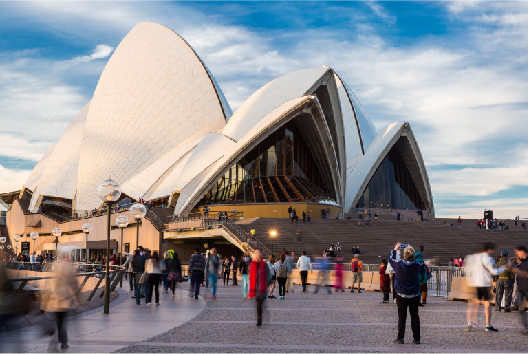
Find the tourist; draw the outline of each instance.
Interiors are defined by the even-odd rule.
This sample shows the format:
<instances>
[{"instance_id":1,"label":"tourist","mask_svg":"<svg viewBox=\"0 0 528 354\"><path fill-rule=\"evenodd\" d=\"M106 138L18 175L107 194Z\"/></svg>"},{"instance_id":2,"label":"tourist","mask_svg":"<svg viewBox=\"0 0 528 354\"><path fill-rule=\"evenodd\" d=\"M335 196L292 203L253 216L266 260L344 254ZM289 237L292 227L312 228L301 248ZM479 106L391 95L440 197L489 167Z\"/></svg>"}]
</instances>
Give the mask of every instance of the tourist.
<instances>
[{"instance_id":1,"label":"tourist","mask_svg":"<svg viewBox=\"0 0 528 354\"><path fill-rule=\"evenodd\" d=\"M165 294L167 294L170 286L170 280L169 282L168 277L169 271L168 264L170 260L170 255L168 252L164 252L164 256L161 262L160 268L162 273L162 281L163 287Z\"/></svg>"},{"instance_id":2,"label":"tourist","mask_svg":"<svg viewBox=\"0 0 528 354\"><path fill-rule=\"evenodd\" d=\"M133 270L134 278L134 285L136 304L140 306L141 289L142 285L140 282L141 279L145 270L145 261L146 261L145 257L141 256L139 252L136 250L133 257L131 262Z\"/></svg>"},{"instance_id":3,"label":"tourist","mask_svg":"<svg viewBox=\"0 0 528 354\"><path fill-rule=\"evenodd\" d=\"M296 233L297 243L301 243L301 240L302 230L297 230Z\"/></svg>"},{"instance_id":4,"label":"tourist","mask_svg":"<svg viewBox=\"0 0 528 354\"><path fill-rule=\"evenodd\" d=\"M403 261L400 257L400 243L398 242L390 255L389 261L395 272L395 277L394 290L397 294L396 298L398 310L398 334L395 343L400 344L404 344L404 339L408 307L411 318L411 326L413 334L413 344L420 344L420 321L418 312L420 296L420 285L418 280L419 274L422 269L423 263L415 262L415 252L413 247L409 245L403 250Z\"/></svg>"},{"instance_id":5,"label":"tourist","mask_svg":"<svg viewBox=\"0 0 528 354\"><path fill-rule=\"evenodd\" d=\"M457 222L459 228L461 228L462 220L460 216L459 215Z\"/></svg>"},{"instance_id":6,"label":"tourist","mask_svg":"<svg viewBox=\"0 0 528 354\"><path fill-rule=\"evenodd\" d=\"M351 261L352 280L351 291L353 294L354 290L354 285L357 281L358 285L358 293L361 293L361 283L363 280L363 262L359 260L359 254L355 252L354 257Z\"/></svg>"},{"instance_id":7,"label":"tourist","mask_svg":"<svg viewBox=\"0 0 528 354\"><path fill-rule=\"evenodd\" d=\"M322 257L324 258L319 258L316 263L316 269L318 269L318 278L316 281L316 285L314 290L314 294L318 293L320 287L324 287L327 291L328 294L331 294L331 289L327 286L330 269L330 258L326 258Z\"/></svg>"},{"instance_id":8,"label":"tourist","mask_svg":"<svg viewBox=\"0 0 528 354\"><path fill-rule=\"evenodd\" d=\"M190 296L194 291L194 298L198 299L199 292L200 288L203 278L205 267L205 260L203 256L200 252L200 247L195 247L195 253L191 256L188 269L189 269L191 278L191 291Z\"/></svg>"},{"instance_id":9,"label":"tourist","mask_svg":"<svg viewBox=\"0 0 528 354\"><path fill-rule=\"evenodd\" d=\"M292 206L289 206L288 211L288 217L292 218L291 217L291 214L293 210Z\"/></svg>"},{"instance_id":10,"label":"tourist","mask_svg":"<svg viewBox=\"0 0 528 354\"><path fill-rule=\"evenodd\" d=\"M178 257L177 253L173 253L172 258L169 259L167 263L168 275L168 280L170 283L170 288L172 292L172 299L175 299L175 289L178 282L181 282L182 278L182 274L181 263Z\"/></svg>"},{"instance_id":11,"label":"tourist","mask_svg":"<svg viewBox=\"0 0 528 354\"><path fill-rule=\"evenodd\" d=\"M228 285L229 281L230 273L230 269L231 263L228 257L227 256L224 258L223 265L223 282L224 286L227 285Z\"/></svg>"},{"instance_id":12,"label":"tourist","mask_svg":"<svg viewBox=\"0 0 528 354\"><path fill-rule=\"evenodd\" d=\"M375 220L378 220L378 214L376 211L375 216Z\"/></svg>"},{"instance_id":13,"label":"tourist","mask_svg":"<svg viewBox=\"0 0 528 354\"><path fill-rule=\"evenodd\" d=\"M528 248L525 246L520 246L515 249L516 256L518 257L519 265L511 270L517 275L517 299L519 306L523 303L523 299L528 302ZM519 308L519 310L524 328L522 334L528 337L528 312L524 309Z\"/></svg>"},{"instance_id":14,"label":"tourist","mask_svg":"<svg viewBox=\"0 0 528 354\"><path fill-rule=\"evenodd\" d=\"M248 291L248 278L249 266L251 262L251 259L249 255L249 251L245 251L244 256L240 262L239 266L239 270L241 274L242 279L243 295L244 299L248 298L247 297Z\"/></svg>"},{"instance_id":15,"label":"tourist","mask_svg":"<svg viewBox=\"0 0 528 354\"><path fill-rule=\"evenodd\" d=\"M499 274L498 279L496 285L496 298L495 303L496 309L494 310L500 312L502 309L501 304L504 297L504 312L511 312L511 306L513 287L515 276L513 272L507 270ZM501 257L495 266L499 267L509 264L509 254L507 250L503 250L501 253Z\"/></svg>"},{"instance_id":16,"label":"tourist","mask_svg":"<svg viewBox=\"0 0 528 354\"><path fill-rule=\"evenodd\" d=\"M448 267L449 267L453 268L455 265L454 261L455 260L451 259L450 260L448 263Z\"/></svg>"},{"instance_id":17,"label":"tourist","mask_svg":"<svg viewBox=\"0 0 528 354\"><path fill-rule=\"evenodd\" d=\"M75 271L71 263L59 260L53 264L52 271L55 275L44 284L49 294L42 303L41 310L50 313L55 313L55 318L59 343L61 343L61 349L69 349L66 325L66 314L73 308L74 302L78 302L78 283L75 275ZM58 350L55 347L57 342L52 338L48 348L48 352L54 352ZM53 336L54 330L49 333Z\"/></svg>"},{"instance_id":18,"label":"tourist","mask_svg":"<svg viewBox=\"0 0 528 354\"><path fill-rule=\"evenodd\" d=\"M390 285L390 278L389 274L385 273L387 272L387 265L388 263L386 259L382 259L380 268L379 272L380 276L380 292L383 293L383 298L381 302L379 303L389 303Z\"/></svg>"},{"instance_id":19,"label":"tourist","mask_svg":"<svg viewBox=\"0 0 528 354\"><path fill-rule=\"evenodd\" d=\"M307 223L310 224L311 222L311 216L309 211L306 216Z\"/></svg>"},{"instance_id":20,"label":"tourist","mask_svg":"<svg viewBox=\"0 0 528 354\"><path fill-rule=\"evenodd\" d=\"M343 258L336 258L335 261L336 261L335 270L335 292L340 292L338 291L344 292L344 271L342 263Z\"/></svg>"},{"instance_id":21,"label":"tourist","mask_svg":"<svg viewBox=\"0 0 528 354\"><path fill-rule=\"evenodd\" d=\"M302 214L303 223L307 222L306 221L306 213L304 210Z\"/></svg>"},{"instance_id":22,"label":"tourist","mask_svg":"<svg viewBox=\"0 0 528 354\"><path fill-rule=\"evenodd\" d=\"M295 218L295 214L293 210L291 210L289 214L291 221L292 225L293 223Z\"/></svg>"},{"instance_id":23,"label":"tourist","mask_svg":"<svg viewBox=\"0 0 528 354\"><path fill-rule=\"evenodd\" d=\"M342 248L340 242L337 242L336 249L336 251L341 252L342 250Z\"/></svg>"},{"instance_id":24,"label":"tourist","mask_svg":"<svg viewBox=\"0 0 528 354\"><path fill-rule=\"evenodd\" d=\"M425 265L422 253L415 253L415 261L422 263L423 263L423 266L421 272L420 272L418 280L420 284L421 302L418 306L423 306L428 303L427 302L427 295L428 291L427 282L430 277L432 277L427 266L428 265Z\"/></svg>"},{"instance_id":25,"label":"tourist","mask_svg":"<svg viewBox=\"0 0 528 354\"><path fill-rule=\"evenodd\" d=\"M133 291L134 287L134 277L133 273L132 260L133 256L136 251L129 253L127 259L123 265L124 268L126 272L125 274L128 274L129 285L130 291Z\"/></svg>"},{"instance_id":26,"label":"tourist","mask_svg":"<svg viewBox=\"0 0 528 354\"><path fill-rule=\"evenodd\" d=\"M392 290L392 300L395 305L396 303L396 292L394 289L395 278L395 274L394 270L389 262L387 265L387 266L386 274L388 274L390 278L390 286Z\"/></svg>"},{"instance_id":27,"label":"tourist","mask_svg":"<svg viewBox=\"0 0 528 354\"><path fill-rule=\"evenodd\" d=\"M155 305L159 307L159 285L161 278L161 272L160 267L161 263L159 257L158 252L154 251L149 259L146 260L145 265L145 271L147 274L147 283L149 288L147 297L146 301L146 305L150 306L152 299L153 288L154 289L155 297Z\"/></svg>"},{"instance_id":28,"label":"tourist","mask_svg":"<svg viewBox=\"0 0 528 354\"><path fill-rule=\"evenodd\" d=\"M255 298L257 310L257 326L262 326L262 311L267 292L267 286L270 281L270 269L261 258L259 249L253 251L253 260L250 264L249 271L249 289L248 296L250 299Z\"/></svg>"},{"instance_id":29,"label":"tourist","mask_svg":"<svg viewBox=\"0 0 528 354\"><path fill-rule=\"evenodd\" d=\"M397 215L397 221L401 221L401 215L399 212Z\"/></svg>"},{"instance_id":30,"label":"tourist","mask_svg":"<svg viewBox=\"0 0 528 354\"><path fill-rule=\"evenodd\" d=\"M276 274L274 267L276 260L273 254L272 254L268 260L267 263L270 273L270 287L269 291L268 298L273 299L277 298L273 295L274 292L276 280L277 279ZM280 253L284 255L284 252Z\"/></svg>"},{"instance_id":31,"label":"tourist","mask_svg":"<svg viewBox=\"0 0 528 354\"><path fill-rule=\"evenodd\" d=\"M285 297L286 283L288 276L289 271L290 273L290 267L286 260L285 254L281 253L279 257L279 261L274 264L274 273L275 271L277 281L279 285L279 299L284 299Z\"/></svg>"},{"instance_id":32,"label":"tourist","mask_svg":"<svg viewBox=\"0 0 528 354\"><path fill-rule=\"evenodd\" d=\"M424 251L424 247L423 244L420 244L419 249L421 254L422 252L422 255Z\"/></svg>"},{"instance_id":33,"label":"tourist","mask_svg":"<svg viewBox=\"0 0 528 354\"><path fill-rule=\"evenodd\" d=\"M217 255L217 251L216 248L212 248L207 258L205 266L206 274L208 281L212 288L212 298L216 300L217 280L218 272L220 265L220 260Z\"/></svg>"},{"instance_id":34,"label":"tourist","mask_svg":"<svg viewBox=\"0 0 528 354\"><path fill-rule=\"evenodd\" d=\"M233 275L233 286L238 286L237 280L237 276L238 266L239 262L235 255L232 255L231 260L231 267Z\"/></svg>"},{"instance_id":35,"label":"tourist","mask_svg":"<svg viewBox=\"0 0 528 354\"><path fill-rule=\"evenodd\" d=\"M476 324L478 305L483 304L485 309L486 325L485 332L498 332L498 330L491 325L490 288L493 284L492 277L502 273L507 269L507 264L497 269L495 266L495 262L491 256L494 252L495 248L495 244L491 242L486 242L483 246L482 251L467 257L467 266L466 264L467 275L466 282L468 286L476 288L476 299L468 302L467 315L467 324L466 331L471 331Z\"/></svg>"},{"instance_id":36,"label":"tourist","mask_svg":"<svg viewBox=\"0 0 528 354\"><path fill-rule=\"evenodd\" d=\"M293 278L292 274L293 270L295 267L295 255L293 251L291 254L285 257L285 262L287 263L288 267L288 273L286 285L286 292L287 294L290 290L292 294L293 292L294 294Z\"/></svg>"},{"instance_id":37,"label":"tourist","mask_svg":"<svg viewBox=\"0 0 528 354\"><path fill-rule=\"evenodd\" d=\"M298 259L297 263L297 267L300 271L301 280L302 284L303 292L304 294L306 291L308 269L313 274L312 265L309 257L306 256L306 251L302 251L302 256Z\"/></svg>"}]
</instances>

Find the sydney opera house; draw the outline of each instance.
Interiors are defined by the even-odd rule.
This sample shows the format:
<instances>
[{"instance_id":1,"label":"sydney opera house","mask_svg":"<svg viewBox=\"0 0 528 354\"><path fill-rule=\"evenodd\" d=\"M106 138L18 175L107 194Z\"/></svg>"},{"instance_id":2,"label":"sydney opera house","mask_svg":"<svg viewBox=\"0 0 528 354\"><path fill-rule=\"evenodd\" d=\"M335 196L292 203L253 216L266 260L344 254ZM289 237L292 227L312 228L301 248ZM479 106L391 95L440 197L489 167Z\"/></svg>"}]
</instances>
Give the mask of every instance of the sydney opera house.
<instances>
[{"instance_id":1,"label":"sydney opera house","mask_svg":"<svg viewBox=\"0 0 528 354\"><path fill-rule=\"evenodd\" d=\"M91 248L85 243L105 239L102 235L85 238L81 230L82 217L102 208L102 202L96 194L99 183L109 178L119 182L122 189L120 203L124 204L140 200L150 201L174 221L203 213L204 205L212 211L237 212L247 218L264 217L279 218L288 216L287 210L291 205L298 213L309 212L317 218L324 209L333 220L364 209L381 209L422 210L434 216L434 207L426 169L416 140L408 123L397 122L377 131L356 97L337 72L328 67L301 69L274 79L255 92L233 113L219 86L205 64L184 39L166 27L152 23L139 23L126 36L108 61L92 98L76 116L56 144L44 155L12 202L7 217L8 233L25 235L40 228L41 235L50 235L48 228L60 224L64 234L59 243L78 245L83 249ZM161 216L153 234L166 233L161 239L170 239L172 230ZM132 248L137 246L132 230L126 238ZM41 250L54 248L41 243ZM150 247L159 249L156 240Z\"/></svg>"}]
</instances>

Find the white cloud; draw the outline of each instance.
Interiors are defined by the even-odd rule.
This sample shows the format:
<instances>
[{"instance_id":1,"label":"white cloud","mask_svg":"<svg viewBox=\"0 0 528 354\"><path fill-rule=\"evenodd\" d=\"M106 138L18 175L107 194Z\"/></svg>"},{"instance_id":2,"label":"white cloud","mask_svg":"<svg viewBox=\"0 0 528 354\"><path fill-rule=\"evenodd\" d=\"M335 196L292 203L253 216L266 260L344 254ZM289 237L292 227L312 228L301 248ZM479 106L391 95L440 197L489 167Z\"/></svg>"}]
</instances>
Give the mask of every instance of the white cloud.
<instances>
[{"instance_id":1,"label":"white cloud","mask_svg":"<svg viewBox=\"0 0 528 354\"><path fill-rule=\"evenodd\" d=\"M29 177L31 171L24 171L14 170L8 169L0 165L0 193L10 192L13 191L20 190L24 181Z\"/></svg>"},{"instance_id":2,"label":"white cloud","mask_svg":"<svg viewBox=\"0 0 528 354\"><path fill-rule=\"evenodd\" d=\"M89 62L93 60L105 58L109 56L112 52L114 48L110 46L103 44L99 44L101 45L97 45L93 53L92 54L78 57L72 59L73 62L77 62L84 63Z\"/></svg>"}]
</instances>

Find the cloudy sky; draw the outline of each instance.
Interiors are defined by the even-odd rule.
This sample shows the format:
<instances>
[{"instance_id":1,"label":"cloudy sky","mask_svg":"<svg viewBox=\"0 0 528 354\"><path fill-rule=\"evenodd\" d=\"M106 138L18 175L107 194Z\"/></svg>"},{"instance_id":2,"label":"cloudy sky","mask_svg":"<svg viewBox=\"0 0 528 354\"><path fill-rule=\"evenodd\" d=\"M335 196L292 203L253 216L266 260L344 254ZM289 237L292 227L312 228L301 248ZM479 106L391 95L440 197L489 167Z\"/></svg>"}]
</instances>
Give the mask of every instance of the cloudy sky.
<instances>
[{"instance_id":1,"label":"cloudy sky","mask_svg":"<svg viewBox=\"0 0 528 354\"><path fill-rule=\"evenodd\" d=\"M91 98L108 59L115 48L131 28L140 21L156 22L171 28L185 38L210 68L234 111L254 91L272 79L296 69L326 65L334 68L355 92L379 130L393 121L409 121L415 132L428 169L438 216L478 217L486 207L500 217L528 216L528 32L528 2L463 1L459 2L228 2L70 2L40 2L0 2L0 193L20 189L32 168L60 136L75 115Z\"/></svg>"}]
</instances>

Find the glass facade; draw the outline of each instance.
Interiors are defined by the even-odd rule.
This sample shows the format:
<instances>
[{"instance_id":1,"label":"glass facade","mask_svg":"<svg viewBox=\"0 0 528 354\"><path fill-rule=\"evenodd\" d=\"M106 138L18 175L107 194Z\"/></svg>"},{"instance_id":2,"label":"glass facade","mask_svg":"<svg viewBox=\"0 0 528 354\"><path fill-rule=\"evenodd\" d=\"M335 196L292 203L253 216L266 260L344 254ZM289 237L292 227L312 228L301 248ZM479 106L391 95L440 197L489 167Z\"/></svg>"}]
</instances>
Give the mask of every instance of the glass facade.
<instances>
[{"instance_id":1,"label":"glass facade","mask_svg":"<svg viewBox=\"0 0 528 354\"><path fill-rule=\"evenodd\" d=\"M301 135L295 119L290 121L273 133L262 142L245 155L234 165L217 181L198 205L225 204L260 203L315 202L323 200L335 200L329 187L321 174L321 170L315 161L311 149L317 148L308 145Z\"/></svg>"},{"instance_id":2,"label":"glass facade","mask_svg":"<svg viewBox=\"0 0 528 354\"><path fill-rule=\"evenodd\" d=\"M421 195L407 165L396 144L389 152L382 162L373 176L355 208L381 208L404 209L414 210L421 209L423 210L428 209L425 200Z\"/></svg>"}]
</instances>

